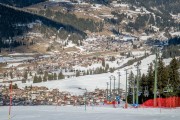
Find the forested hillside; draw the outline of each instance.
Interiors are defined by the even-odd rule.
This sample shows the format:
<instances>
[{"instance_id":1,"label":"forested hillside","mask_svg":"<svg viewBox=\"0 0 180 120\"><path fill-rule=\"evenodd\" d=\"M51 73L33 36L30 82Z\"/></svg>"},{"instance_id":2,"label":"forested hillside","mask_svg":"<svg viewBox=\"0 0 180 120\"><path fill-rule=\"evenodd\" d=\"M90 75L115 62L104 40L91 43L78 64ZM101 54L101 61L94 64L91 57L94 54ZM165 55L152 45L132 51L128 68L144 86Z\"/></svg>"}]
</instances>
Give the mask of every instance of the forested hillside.
<instances>
[{"instance_id":1,"label":"forested hillside","mask_svg":"<svg viewBox=\"0 0 180 120\"><path fill-rule=\"evenodd\" d=\"M87 34L70 25L66 25L58 22L56 22L45 17L40 16L35 14L33 14L15 9L5 6L0 4L0 41L4 42L4 40L11 38L12 40L12 37L25 34L25 33L29 32L30 28L27 27L27 24L30 23L34 22L37 20L41 21L42 23L42 28L44 29L43 31L51 30L54 31L54 34L57 33L57 30L63 27L64 35L65 33L67 38L68 34L72 34L80 39L80 38L83 39L86 35ZM8 46L6 45L1 44L1 47ZM58 35L61 36L61 34ZM45 35L45 32L44 33Z\"/></svg>"},{"instance_id":2,"label":"forested hillside","mask_svg":"<svg viewBox=\"0 0 180 120\"><path fill-rule=\"evenodd\" d=\"M52 9L48 8L47 9L41 10L40 9L39 14L53 20L61 23L70 25L76 28L77 28L82 31L87 31L87 30L91 32L95 32L102 31L103 27L103 23L101 22L95 22L95 21L91 19L79 18L74 14L69 13L65 13L58 11L53 11Z\"/></svg>"},{"instance_id":3,"label":"forested hillside","mask_svg":"<svg viewBox=\"0 0 180 120\"><path fill-rule=\"evenodd\" d=\"M12 6L21 7L25 7L31 5L36 4L40 2L44 2L48 0L0 0L0 3L6 4Z\"/></svg>"}]
</instances>

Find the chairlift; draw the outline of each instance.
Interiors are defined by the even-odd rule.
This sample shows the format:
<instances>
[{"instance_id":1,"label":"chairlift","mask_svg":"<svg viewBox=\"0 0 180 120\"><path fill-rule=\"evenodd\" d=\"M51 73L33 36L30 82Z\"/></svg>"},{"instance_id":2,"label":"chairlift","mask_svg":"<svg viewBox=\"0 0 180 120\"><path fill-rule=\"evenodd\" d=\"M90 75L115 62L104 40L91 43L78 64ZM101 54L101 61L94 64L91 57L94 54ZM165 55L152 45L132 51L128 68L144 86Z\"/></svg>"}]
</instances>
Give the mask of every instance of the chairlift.
<instances>
[{"instance_id":1,"label":"chairlift","mask_svg":"<svg viewBox=\"0 0 180 120\"><path fill-rule=\"evenodd\" d=\"M144 91L144 96L147 97L149 96L149 91L147 90Z\"/></svg>"},{"instance_id":2,"label":"chairlift","mask_svg":"<svg viewBox=\"0 0 180 120\"><path fill-rule=\"evenodd\" d=\"M140 90L138 93L138 95L139 97L142 93Z\"/></svg>"},{"instance_id":3,"label":"chairlift","mask_svg":"<svg viewBox=\"0 0 180 120\"><path fill-rule=\"evenodd\" d=\"M129 92L129 95L133 95L133 93L131 92Z\"/></svg>"},{"instance_id":4,"label":"chairlift","mask_svg":"<svg viewBox=\"0 0 180 120\"><path fill-rule=\"evenodd\" d=\"M156 95L159 95L160 93L158 89L156 92ZM154 90L153 93L154 95Z\"/></svg>"},{"instance_id":5,"label":"chairlift","mask_svg":"<svg viewBox=\"0 0 180 120\"><path fill-rule=\"evenodd\" d=\"M169 92L167 90L163 90L164 94L165 93Z\"/></svg>"},{"instance_id":6,"label":"chairlift","mask_svg":"<svg viewBox=\"0 0 180 120\"><path fill-rule=\"evenodd\" d=\"M169 93L173 92L173 88L170 84L166 86L163 91L165 93Z\"/></svg>"}]
</instances>

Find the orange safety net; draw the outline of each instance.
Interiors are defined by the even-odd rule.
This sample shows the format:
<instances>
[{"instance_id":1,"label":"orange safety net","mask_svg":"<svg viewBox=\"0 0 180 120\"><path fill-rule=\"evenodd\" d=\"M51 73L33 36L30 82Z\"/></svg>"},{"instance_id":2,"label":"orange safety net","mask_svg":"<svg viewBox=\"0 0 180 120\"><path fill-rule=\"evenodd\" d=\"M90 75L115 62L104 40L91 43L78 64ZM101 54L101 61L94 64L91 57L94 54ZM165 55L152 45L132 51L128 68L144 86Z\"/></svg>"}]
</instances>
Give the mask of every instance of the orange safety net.
<instances>
[{"instance_id":1,"label":"orange safety net","mask_svg":"<svg viewBox=\"0 0 180 120\"><path fill-rule=\"evenodd\" d=\"M142 107L143 106L150 107L168 107L166 108L180 107L180 97L171 97L167 98L157 98L156 101L156 105L154 106L154 99L151 99L144 102L141 106Z\"/></svg>"}]
</instances>

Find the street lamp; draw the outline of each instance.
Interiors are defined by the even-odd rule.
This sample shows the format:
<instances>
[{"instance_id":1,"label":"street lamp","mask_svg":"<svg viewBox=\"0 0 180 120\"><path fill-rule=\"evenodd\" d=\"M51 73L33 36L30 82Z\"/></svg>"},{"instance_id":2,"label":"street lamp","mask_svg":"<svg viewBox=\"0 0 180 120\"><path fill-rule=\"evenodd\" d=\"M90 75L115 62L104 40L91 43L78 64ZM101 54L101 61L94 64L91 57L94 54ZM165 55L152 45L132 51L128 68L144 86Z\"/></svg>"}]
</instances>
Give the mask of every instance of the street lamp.
<instances>
[{"instance_id":1,"label":"street lamp","mask_svg":"<svg viewBox=\"0 0 180 120\"><path fill-rule=\"evenodd\" d=\"M85 96L84 104L85 106L85 112L86 110L86 99L87 89L86 88L82 89L84 88L79 88L77 89L85 90L86 91L84 96Z\"/></svg>"}]
</instances>

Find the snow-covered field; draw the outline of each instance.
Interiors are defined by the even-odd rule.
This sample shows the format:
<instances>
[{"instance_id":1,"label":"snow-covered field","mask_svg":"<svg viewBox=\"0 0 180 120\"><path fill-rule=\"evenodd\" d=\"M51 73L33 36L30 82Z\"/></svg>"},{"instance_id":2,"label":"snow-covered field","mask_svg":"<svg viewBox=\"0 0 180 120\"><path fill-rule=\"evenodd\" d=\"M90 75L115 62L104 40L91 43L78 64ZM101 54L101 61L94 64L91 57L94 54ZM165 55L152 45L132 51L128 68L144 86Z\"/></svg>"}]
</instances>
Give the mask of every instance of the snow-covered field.
<instances>
[{"instance_id":1,"label":"snow-covered field","mask_svg":"<svg viewBox=\"0 0 180 120\"><path fill-rule=\"evenodd\" d=\"M92 107L88 106L86 111L85 112L84 106L79 107L67 106L18 106L14 107L13 105L11 113L12 118L10 119L12 120L179 120L180 118L180 108L172 109L161 109L161 113L159 108L130 108L126 109L122 108L116 108L100 106L98 107ZM3 120L8 120L8 107L0 107L0 119Z\"/></svg>"},{"instance_id":2,"label":"snow-covered field","mask_svg":"<svg viewBox=\"0 0 180 120\"><path fill-rule=\"evenodd\" d=\"M0 63L7 62L21 62L22 61L34 59L33 57L4 57L0 56Z\"/></svg>"}]
</instances>

